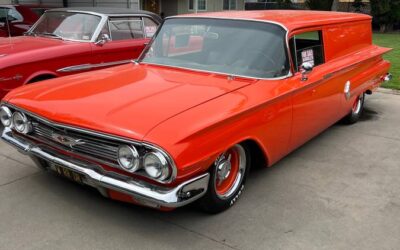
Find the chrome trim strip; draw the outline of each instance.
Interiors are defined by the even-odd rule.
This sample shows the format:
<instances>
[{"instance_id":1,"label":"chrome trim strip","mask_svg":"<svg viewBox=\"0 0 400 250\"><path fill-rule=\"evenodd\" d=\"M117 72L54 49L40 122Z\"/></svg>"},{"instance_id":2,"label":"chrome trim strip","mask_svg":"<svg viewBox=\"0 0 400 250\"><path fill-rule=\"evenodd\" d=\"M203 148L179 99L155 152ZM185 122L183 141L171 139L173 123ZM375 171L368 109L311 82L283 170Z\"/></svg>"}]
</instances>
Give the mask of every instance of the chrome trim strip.
<instances>
[{"instance_id":1,"label":"chrome trim strip","mask_svg":"<svg viewBox=\"0 0 400 250\"><path fill-rule=\"evenodd\" d=\"M124 177L115 175L108 173L102 173L94 166L84 162L72 161L62 158L44 150L38 146L13 136L12 132L9 128L5 128L1 137L4 141L13 146L26 155L35 156L48 162L62 166L85 176L90 184L98 189L105 188L111 189L131 196L140 203L150 206L175 208L186 205L200 198L207 192L209 179L209 173L202 174L175 187L170 188L157 186L143 181L133 179L129 177Z\"/></svg>"},{"instance_id":2,"label":"chrome trim strip","mask_svg":"<svg viewBox=\"0 0 400 250\"><path fill-rule=\"evenodd\" d=\"M81 71L91 70L99 68L109 67L119 65L131 63L134 60L120 60L122 61L109 62L105 63L93 64L88 64L76 65L63 68L57 70L58 73L65 73Z\"/></svg>"},{"instance_id":3,"label":"chrome trim strip","mask_svg":"<svg viewBox=\"0 0 400 250\"><path fill-rule=\"evenodd\" d=\"M281 80L286 79L293 76L292 67L292 62L289 45L289 32L288 28L279 22L264 20L255 19L235 18L214 17L208 16L173 16L165 18L165 20L172 19L197 19L195 18L207 19L233 20L246 21L274 24L282 28L286 31L285 37L286 39L285 43L286 47L287 59L289 60L289 64L290 68L288 73L286 76L282 76L274 78L262 78L247 76L230 74L222 72L202 70L183 67L179 67L175 66L167 65L152 63L143 63L142 60L144 56L147 52L148 48L150 48L162 26L159 26L156 34L152 38L148 45L142 52L137 61L139 64L150 65L154 65L167 67L172 68L183 69L198 72L226 75L228 77L238 77L247 79L264 80Z\"/></svg>"},{"instance_id":4,"label":"chrome trim strip","mask_svg":"<svg viewBox=\"0 0 400 250\"><path fill-rule=\"evenodd\" d=\"M149 142L135 140L118 136L106 134L104 133L88 129L84 129L72 126L54 122L28 111L6 102L1 102L1 104L13 109L24 113L50 126L62 129L72 130L73 131L86 134L88 135L97 136L102 138L111 140L144 147L157 151L161 152L167 158L170 165L172 169L172 173L170 179L164 181L154 180L154 181L165 184L170 183L176 178L177 174L177 169L175 163L169 153L167 152L159 146Z\"/></svg>"}]
</instances>

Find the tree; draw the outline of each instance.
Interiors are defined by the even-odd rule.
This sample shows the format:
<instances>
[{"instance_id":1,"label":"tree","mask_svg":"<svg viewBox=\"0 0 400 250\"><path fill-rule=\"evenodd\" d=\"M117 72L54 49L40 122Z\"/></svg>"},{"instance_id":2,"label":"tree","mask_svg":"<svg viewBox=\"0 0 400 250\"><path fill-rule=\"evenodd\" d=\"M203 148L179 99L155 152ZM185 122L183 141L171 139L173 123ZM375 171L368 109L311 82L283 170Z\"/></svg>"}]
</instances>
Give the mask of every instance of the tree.
<instances>
[{"instance_id":1,"label":"tree","mask_svg":"<svg viewBox=\"0 0 400 250\"><path fill-rule=\"evenodd\" d=\"M290 9L294 6L293 5L291 0L277 0L277 2L278 8L283 9Z\"/></svg>"},{"instance_id":2,"label":"tree","mask_svg":"<svg viewBox=\"0 0 400 250\"><path fill-rule=\"evenodd\" d=\"M330 11L332 7L333 0L306 0L306 2L305 3L308 8L312 10L325 10Z\"/></svg>"},{"instance_id":3,"label":"tree","mask_svg":"<svg viewBox=\"0 0 400 250\"><path fill-rule=\"evenodd\" d=\"M353 4L351 5L355 8L355 12L361 12L361 8L364 7L365 7L365 3L363 3L363 0L354 0Z\"/></svg>"},{"instance_id":4,"label":"tree","mask_svg":"<svg viewBox=\"0 0 400 250\"><path fill-rule=\"evenodd\" d=\"M334 0L332 4L331 10L334 11L338 11L339 0Z\"/></svg>"},{"instance_id":5,"label":"tree","mask_svg":"<svg viewBox=\"0 0 400 250\"><path fill-rule=\"evenodd\" d=\"M376 21L379 23L381 33L382 32L386 32L392 30L395 23L400 21L400 0L370 0L371 8L371 13Z\"/></svg>"}]
</instances>

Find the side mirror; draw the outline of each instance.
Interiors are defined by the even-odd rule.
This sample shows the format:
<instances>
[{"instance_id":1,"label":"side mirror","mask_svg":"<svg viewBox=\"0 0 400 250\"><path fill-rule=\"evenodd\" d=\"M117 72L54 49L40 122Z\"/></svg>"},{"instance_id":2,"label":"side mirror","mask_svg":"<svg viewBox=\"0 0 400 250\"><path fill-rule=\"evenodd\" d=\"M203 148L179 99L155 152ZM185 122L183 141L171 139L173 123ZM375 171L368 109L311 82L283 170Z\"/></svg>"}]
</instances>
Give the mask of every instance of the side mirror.
<instances>
[{"instance_id":1,"label":"side mirror","mask_svg":"<svg viewBox=\"0 0 400 250\"><path fill-rule=\"evenodd\" d=\"M301 75L302 73L301 81L307 81L308 79L308 74L312 71L314 67L312 63L308 62L304 62L304 64L303 62L300 69Z\"/></svg>"},{"instance_id":2,"label":"side mirror","mask_svg":"<svg viewBox=\"0 0 400 250\"><path fill-rule=\"evenodd\" d=\"M95 42L96 45L101 46L102 46L111 40L108 34L102 34L98 40L99 41Z\"/></svg>"}]
</instances>

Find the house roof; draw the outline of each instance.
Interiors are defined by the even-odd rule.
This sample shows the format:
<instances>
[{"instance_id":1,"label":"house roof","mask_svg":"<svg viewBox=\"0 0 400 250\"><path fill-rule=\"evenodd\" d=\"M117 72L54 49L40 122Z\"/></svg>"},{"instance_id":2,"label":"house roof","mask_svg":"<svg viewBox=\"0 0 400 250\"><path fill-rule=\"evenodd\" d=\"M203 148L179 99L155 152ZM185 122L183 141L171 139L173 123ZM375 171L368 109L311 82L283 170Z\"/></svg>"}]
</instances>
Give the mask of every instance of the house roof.
<instances>
[{"instance_id":1,"label":"house roof","mask_svg":"<svg viewBox=\"0 0 400 250\"><path fill-rule=\"evenodd\" d=\"M371 16L363 14L342 12L320 11L298 10L263 10L261 11L236 11L214 12L210 12L195 14L182 15L182 17L203 17L216 18L239 19L265 21L269 21L279 23L284 26L290 31L301 28L339 23L372 20Z\"/></svg>"}]
</instances>

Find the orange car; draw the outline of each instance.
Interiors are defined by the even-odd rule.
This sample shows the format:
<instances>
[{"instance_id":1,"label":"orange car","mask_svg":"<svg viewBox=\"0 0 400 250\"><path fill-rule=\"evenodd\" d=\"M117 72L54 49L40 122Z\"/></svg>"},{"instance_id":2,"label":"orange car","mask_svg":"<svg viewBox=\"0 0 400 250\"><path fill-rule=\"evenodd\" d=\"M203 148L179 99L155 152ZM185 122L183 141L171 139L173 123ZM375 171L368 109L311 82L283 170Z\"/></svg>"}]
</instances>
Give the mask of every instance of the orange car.
<instances>
[{"instance_id":1,"label":"orange car","mask_svg":"<svg viewBox=\"0 0 400 250\"><path fill-rule=\"evenodd\" d=\"M250 168L258 164L271 166L283 157L341 119L349 123L355 123L362 114L365 94L370 94L384 81L390 79L390 63L381 58L389 49L372 45L371 16L346 13L302 11L250 11L213 13L171 17L166 20L137 62L127 65L47 81L41 84L25 86L10 92L3 100L0 117L5 128L1 138L29 156L41 167L55 172L74 181L96 188L106 197L164 210L170 210L196 201L204 210L215 213L222 211L233 205L242 194Z\"/></svg>"}]
</instances>

